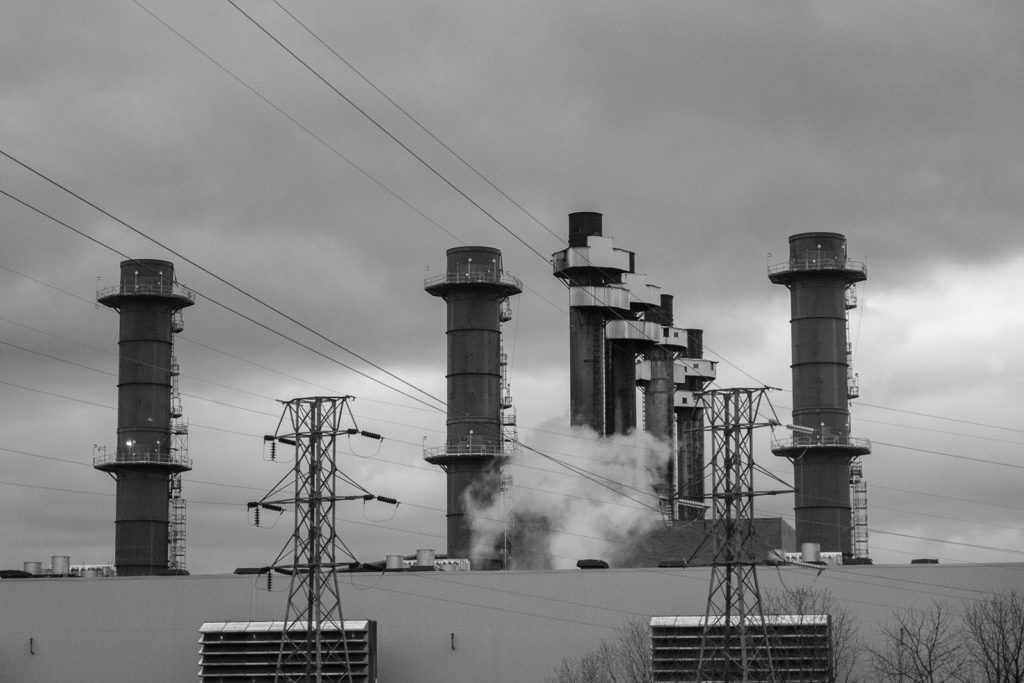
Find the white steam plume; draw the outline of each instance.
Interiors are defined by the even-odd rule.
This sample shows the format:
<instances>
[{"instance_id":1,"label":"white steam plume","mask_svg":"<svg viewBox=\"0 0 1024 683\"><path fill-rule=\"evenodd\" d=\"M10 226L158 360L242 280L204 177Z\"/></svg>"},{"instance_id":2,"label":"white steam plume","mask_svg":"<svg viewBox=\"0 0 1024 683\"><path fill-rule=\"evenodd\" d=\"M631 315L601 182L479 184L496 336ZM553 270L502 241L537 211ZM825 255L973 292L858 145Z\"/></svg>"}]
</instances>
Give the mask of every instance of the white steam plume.
<instances>
[{"instance_id":1,"label":"white steam plume","mask_svg":"<svg viewBox=\"0 0 1024 683\"><path fill-rule=\"evenodd\" d=\"M607 559L624 554L643 532L661 523L654 486L664 482L671 455L671 446L644 432L600 438L590 428L574 428L567 432L564 423L551 423L537 430L541 436L528 445L551 459L524 448L505 470L514 477L509 496L496 496L492 505L483 507L466 500L473 522L473 546L479 557L501 553L506 534L512 539L508 568L573 568L579 559ZM574 472L553 460L561 461L585 473ZM506 518L513 521L508 529L504 523Z\"/></svg>"}]
</instances>

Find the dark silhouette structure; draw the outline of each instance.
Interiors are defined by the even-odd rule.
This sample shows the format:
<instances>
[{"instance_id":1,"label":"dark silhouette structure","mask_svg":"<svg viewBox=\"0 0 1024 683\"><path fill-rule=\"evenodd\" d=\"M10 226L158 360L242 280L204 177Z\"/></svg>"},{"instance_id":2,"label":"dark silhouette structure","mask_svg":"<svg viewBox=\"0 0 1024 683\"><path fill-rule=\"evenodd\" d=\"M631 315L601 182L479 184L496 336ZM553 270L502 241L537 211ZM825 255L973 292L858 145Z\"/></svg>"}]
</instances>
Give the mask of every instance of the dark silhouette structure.
<instances>
[{"instance_id":1,"label":"dark silhouette structure","mask_svg":"<svg viewBox=\"0 0 1024 683\"><path fill-rule=\"evenodd\" d=\"M98 302L119 311L119 349L117 445L113 451L102 451L93 459L95 468L109 473L116 480L115 565L119 575L149 575L183 571L183 533L171 534L171 525L184 519L172 519L172 510L183 514L179 474L192 468L185 445L186 428L176 420L183 414L176 389L177 366L173 353L173 335L181 329L180 310L194 303L194 294L176 283L172 263L160 260L125 260L120 265L120 284L98 292Z\"/></svg>"},{"instance_id":2,"label":"dark silhouette structure","mask_svg":"<svg viewBox=\"0 0 1024 683\"><path fill-rule=\"evenodd\" d=\"M713 363L701 359L702 331L674 328L673 296L660 293L660 287L648 283L646 276L636 272L635 253L614 247L612 239L603 235L602 214L593 212L570 213L568 248L553 254L553 273L569 285L570 424L591 427L598 435L627 434L637 429L637 386L643 391L643 428L664 444L663 452L654 457L661 483L655 486L662 499L666 521L700 519L704 514L704 465L702 409L694 396L715 376Z\"/></svg>"},{"instance_id":3,"label":"dark silhouette structure","mask_svg":"<svg viewBox=\"0 0 1024 683\"><path fill-rule=\"evenodd\" d=\"M509 297L522 291L521 281L503 271L500 249L490 247L467 246L448 249L446 274L427 279L424 286L428 293L443 298L447 305L447 434L445 446L424 451L425 460L443 468L447 475L447 553L449 558L469 558L474 568L491 568L499 563L491 554L493 549L472 547L472 529L467 506L489 508L501 490L501 466L508 455L503 434L503 410L511 407L511 398L503 392L503 360L500 325L511 316L505 305Z\"/></svg>"},{"instance_id":4,"label":"dark silhouette structure","mask_svg":"<svg viewBox=\"0 0 1024 683\"><path fill-rule=\"evenodd\" d=\"M769 268L769 278L772 283L785 285L790 291L791 305L792 372L794 437L774 443L773 452L794 462L796 543L819 543L821 552L843 552L844 558L852 558L850 486L852 459L870 453L869 442L851 437L849 401L856 393L856 384L849 365L850 350L847 339L848 288L866 279L866 267L847 258L845 236L835 233L813 232L792 235L789 239L789 261Z\"/></svg>"}]
</instances>

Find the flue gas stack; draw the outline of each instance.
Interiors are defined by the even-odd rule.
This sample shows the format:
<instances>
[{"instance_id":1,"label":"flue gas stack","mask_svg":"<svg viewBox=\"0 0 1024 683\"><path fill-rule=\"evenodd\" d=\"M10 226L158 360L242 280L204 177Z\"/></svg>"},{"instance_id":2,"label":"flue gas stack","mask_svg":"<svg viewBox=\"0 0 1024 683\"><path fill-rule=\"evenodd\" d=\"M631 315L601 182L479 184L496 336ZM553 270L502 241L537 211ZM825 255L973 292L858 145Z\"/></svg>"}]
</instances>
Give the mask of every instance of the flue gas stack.
<instances>
[{"instance_id":1,"label":"flue gas stack","mask_svg":"<svg viewBox=\"0 0 1024 683\"><path fill-rule=\"evenodd\" d=\"M487 509L501 493L501 467L509 454L503 434L503 413L511 407L503 379L503 362L501 342L501 322L509 318L508 298L523 291L520 280L504 272L500 250L492 247L465 246L448 249L446 273L426 279L425 291L441 298L447 303L447 431L445 446L426 450L423 455L427 461L440 466L447 474L447 554L449 558L470 558L473 568L489 568L500 564L493 548L473 548L473 533L470 506Z\"/></svg>"},{"instance_id":2,"label":"flue gas stack","mask_svg":"<svg viewBox=\"0 0 1024 683\"><path fill-rule=\"evenodd\" d=\"M870 452L870 442L851 436L849 400L855 394L849 362L850 351L847 339L849 288L867 277L865 264L848 260L846 238L837 233L813 232L792 235L789 239L789 260L769 267L769 278L772 283L785 285L790 290L791 312L793 415L793 437L773 443L773 454L791 459L794 469L795 505L795 527L797 544L818 543L822 552L842 552L844 558L852 558L850 485L852 460Z\"/></svg>"},{"instance_id":3,"label":"flue gas stack","mask_svg":"<svg viewBox=\"0 0 1024 683\"><path fill-rule=\"evenodd\" d=\"M176 282L172 262L136 259L120 262L120 284L98 291L98 302L119 312L119 354L117 444L115 449L100 451L94 458L94 468L108 473L116 480L115 567L120 576L167 574L185 570L180 564L185 551L177 545L172 511L181 511L180 473L192 469L186 446L186 430L179 419L182 414L177 388L178 369L173 352L173 335L181 330L180 310L194 303L194 295Z\"/></svg>"}]
</instances>

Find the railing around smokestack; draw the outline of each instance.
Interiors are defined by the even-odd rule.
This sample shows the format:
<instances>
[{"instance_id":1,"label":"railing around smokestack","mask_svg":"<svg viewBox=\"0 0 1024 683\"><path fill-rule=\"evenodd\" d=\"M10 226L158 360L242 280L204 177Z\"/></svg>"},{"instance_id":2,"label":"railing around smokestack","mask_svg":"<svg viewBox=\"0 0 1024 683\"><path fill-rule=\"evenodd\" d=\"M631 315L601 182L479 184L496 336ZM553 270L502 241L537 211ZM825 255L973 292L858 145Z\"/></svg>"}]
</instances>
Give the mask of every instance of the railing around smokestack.
<instances>
[{"instance_id":1,"label":"railing around smokestack","mask_svg":"<svg viewBox=\"0 0 1024 683\"><path fill-rule=\"evenodd\" d=\"M461 268L456 272L451 272L425 279L424 284L426 288L441 284L469 284L476 283L509 285L522 289L522 283L520 279L505 272L496 272L493 268L482 266L470 266L466 269Z\"/></svg>"},{"instance_id":2,"label":"railing around smokestack","mask_svg":"<svg viewBox=\"0 0 1024 683\"><path fill-rule=\"evenodd\" d=\"M788 438L778 439L772 438L771 450L778 450L794 448L817 447L857 448L861 449L866 448L870 449L871 445L869 440L861 438L856 438L845 435L798 434Z\"/></svg>"},{"instance_id":3,"label":"railing around smokestack","mask_svg":"<svg viewBox=\"0 0 1024 683\"><path fill-rule=\"evenodd\" d=\"M452 444L445 446L432 448L423 450L423 458L429 461L435 459L467 457L465 458L498 457L504 457L509 455L501 444Z\"/></svg>"},{"instance_id":4,"label":"railing around smokestack","mask_svg":"<svg viewBox=\"0 0 1024 683\"><path fill-rule=\"evenodd\" d=\"M146 282L142 283L109 286L97 290L97 300L114 295L171 296L183 297L194 303L196 295L191 290L175 282Z\"/></svg>"},{"instance_id":5,"label":"railing around smokestack","mask_svg":"<svg viewBox=\"0 0 1024 683\"><path fill-rule=\"evenodd\" d=\"M839 270L860 272L866 274L866 263L854 261L842 256L830 254L823 254L819 256L810 256L800 259L793 259L780 263L768 266L768 275L789 271Z\"/></svg>"},{"instance_id":6,"label":"railing around smokestack","mask_svg":"<svg viewBox=\"0 0 1024 683\"><path fill-rule=\"evenodd\" d=\"M103 450L94 455L94 467L99 468L120 465L164 465L188 469L192 469L192 461L187 457L175 452L160 451L156 449L140 447L133 445L118 449L113 453Z\"/></svg>"}]
</instances>

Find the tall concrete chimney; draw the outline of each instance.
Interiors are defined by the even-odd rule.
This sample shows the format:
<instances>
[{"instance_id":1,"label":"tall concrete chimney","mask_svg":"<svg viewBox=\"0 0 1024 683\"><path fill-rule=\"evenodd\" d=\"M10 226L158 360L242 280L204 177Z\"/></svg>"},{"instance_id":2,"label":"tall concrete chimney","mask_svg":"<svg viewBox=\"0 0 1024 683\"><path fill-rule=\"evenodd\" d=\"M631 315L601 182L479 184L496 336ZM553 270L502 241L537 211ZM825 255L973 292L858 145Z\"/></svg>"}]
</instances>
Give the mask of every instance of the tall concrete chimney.
<instances>
[{"instance_id":1,"label":"tall concrete chimney","mask_svg":"<svg viewBox=\"0 0 1024 683\"><path fill-rule=\"evenodd\" d=\"M501 337L502 305L509 297L522 291L521 281L503 272L500 250L490 247L468 246L448 249L446 274L426 280L425 288L428 293L443 298L447 305L447 434L445 447L431 449L424 454L426 461L441 466L447 475L447 553L449 558L469 558L476 569L495 566L491 555L494 549L472 547L472 526L467 506L489 507L501 490L500 469L507 456L503 436L502 411L506 407L503 395Z\"/></svg>"},{"instance_id":2,"label":"tall concrete chimney","mask_svg":"<svg viewBox=\"0 0 1024 683\"><path fill-rule=\"evenodd\" d=\"M176 550L170 531L175 492L180 492L180 474L192 468L184 445L185 429L178 421L182 410L176 390L177 365L173 355L173 334L180 330L180 310L194 303L194 295L175 281L173 264L160 260L127 260L120 263L120 284L98 292L98 302L119 312L119 355L117 445L115 449L99 453L94 459L94 468L107 472L116 480L115 563L118 574L128 576L173 573Z\"/></svg>"},{"instance_id":3,"label":"tall concrete chimney","mask_svg":"<svg viewBox=\"0 0 1024 683\"><path fill-rule=\"evenodd\" d=\"M850 487L852 459L870 453L869 442L851 437L849 401L856 393L849 365L847 306L849 288L866 278L866 267L847 258L845 236L835 233L814 232L792 235L789 239L789 261L769 268L769 278L772 283L785 285L790 290L791 308L793 423L797 428L792 437L774 445L773 454L790 459L794 467L796 544L818 543L823 552L842 552L845 559L852 557Z\"/></svg>"}]
</instances>

